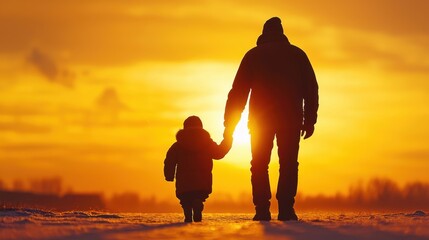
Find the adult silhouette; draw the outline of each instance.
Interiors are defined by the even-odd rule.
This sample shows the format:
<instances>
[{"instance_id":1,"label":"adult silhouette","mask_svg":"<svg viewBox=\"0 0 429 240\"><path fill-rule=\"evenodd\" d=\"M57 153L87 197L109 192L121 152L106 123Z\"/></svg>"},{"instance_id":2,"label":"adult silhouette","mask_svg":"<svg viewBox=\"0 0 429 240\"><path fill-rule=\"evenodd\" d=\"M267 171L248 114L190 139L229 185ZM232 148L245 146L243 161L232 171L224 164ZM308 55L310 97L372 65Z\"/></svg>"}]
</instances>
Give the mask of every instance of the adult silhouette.
<instances>
[{"instance_id":1,"label":"adult silhouette","mask_svg":"<svg viewBox=\"0 0 429 240\"><path fill-rule=\"evenodd\" d=\"M275 136L277 141L279 161L280 165L276 197L278 201L279 210L278 219L284 221L298 219L294 209L294 205L298 179L298 155L300 136L304 136L304 140L312 136L317 118L318 102L318 86L314 72L310 62L304 51L290 43L284 33L279 17L273 17L264 24L262 33L257 40L257 46L248 51L243 58L235 77L232 88L229 93L225 108L224 123L224 137L230 138L240 118L250 92L248 126L250 131L252 156L251 165L251 177L253 201L256 212L253 220L271 220L270 205L271 193L268 170L273 143Z\"/></svg>"}]
</instances>

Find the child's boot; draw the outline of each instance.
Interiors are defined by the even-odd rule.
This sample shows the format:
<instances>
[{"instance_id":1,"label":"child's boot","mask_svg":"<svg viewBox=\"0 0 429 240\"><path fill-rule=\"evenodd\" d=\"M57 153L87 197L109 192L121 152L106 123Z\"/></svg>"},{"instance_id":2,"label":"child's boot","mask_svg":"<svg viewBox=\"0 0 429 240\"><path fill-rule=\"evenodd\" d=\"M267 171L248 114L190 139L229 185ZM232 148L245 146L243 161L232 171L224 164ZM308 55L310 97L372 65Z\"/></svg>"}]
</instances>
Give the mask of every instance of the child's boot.
<instances>
[{"instance_id":1,"label":"child's boot","mask_svg":"<svg viewBox=\"0 0 429 240\"><path fill-rule=\"evenodd\" d=\"M193 202L192 208L193 210L193 218L194 222L201 222L202 220L202 213L204 206L202 200L198 199L195 199Z\"/></svg>"},{"instance_id":2,"label":"child's boot","mask_svg":"<svg viewBox=\"0 0 429 240\"><path fill-rule=\"evenodd\" d=\"M183 209L185 217L184 222L192 222L192 207L190 206L183 206Z\"/></svg>"}]
</instances>

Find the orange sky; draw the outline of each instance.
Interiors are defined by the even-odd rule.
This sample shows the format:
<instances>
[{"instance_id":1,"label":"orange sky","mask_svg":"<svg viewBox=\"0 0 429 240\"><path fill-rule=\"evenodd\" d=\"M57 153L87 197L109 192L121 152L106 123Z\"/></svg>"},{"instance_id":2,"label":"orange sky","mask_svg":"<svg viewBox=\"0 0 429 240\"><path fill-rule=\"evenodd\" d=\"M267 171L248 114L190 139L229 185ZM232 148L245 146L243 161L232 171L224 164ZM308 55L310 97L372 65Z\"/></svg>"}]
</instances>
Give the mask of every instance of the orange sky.
<instances>
[{"instance_id":1,"label":"orange sky","mask_svg":"<svg viewBox=\"0 0 429 240\"><path fill-rule=\"evenodd\" d=\"M165 152L174 141L174 135L188 115L199 115L215 141L221 141L224 103L238 66L245 52L254 46L265 21L274 15L282 18L285 32L291 42L306 51L314 67L320 88L320 110L315 135L301 144L300 161L299 191L306 194L327 193L346 190L350 184L373 177L389 177L402 184L409 181L429 181L429 148L425 138L429 133L428 89L429 56L429 26L426 15L429 4L426 0L396 1L387 0L341 1L228 1L223 0L147 1L77 1L18 0L0 2L0 179L10 187L14 179L27 179L60 176L65 185L77 191L96 191L108 193L134 191L144 196L154 195L160 198L174 197L174 185L164 181L162 169ZM234 196L250 190L250 146L246 140L237 140L226 159L214 163L214 191L216 195L229 194ZM273 155L271 173L273 186L277 175L277 157Z\"/></svg>"}]
</instances>

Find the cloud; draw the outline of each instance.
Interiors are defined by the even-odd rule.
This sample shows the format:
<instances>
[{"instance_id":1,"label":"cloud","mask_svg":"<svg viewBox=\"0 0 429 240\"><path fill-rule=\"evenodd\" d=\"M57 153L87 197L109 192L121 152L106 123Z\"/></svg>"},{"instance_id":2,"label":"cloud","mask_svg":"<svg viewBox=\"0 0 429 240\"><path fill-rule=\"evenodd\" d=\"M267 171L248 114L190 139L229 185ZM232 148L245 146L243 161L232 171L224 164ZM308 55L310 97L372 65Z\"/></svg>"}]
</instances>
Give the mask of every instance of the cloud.
<instances>
[{"instance_id":1,"label":"cloud","mask_svg":"<svg viewBox=\"0 0 429 240\"><path fill-rule=\"evenodd\" d=\"M308 31L315 40L319 37L315 31L326 26L344 30L356 29L364 31L380 33L397 38L409 39L417 35L426 37L429 30L426 21L426 10L429 3L423 0L416 0L411 3L385 0L345 1L340 3L335 0L320 1L290 2L275 0L268 5L255 0L234 2L226 1L164 1L160 2L136 1L88 1L77 3L73 1L63 1L56 3L43 0L37 1L14 1L0 11L0 17L5 20L0 21L0 52L14 53L26 50L35 43L41 48L56 52L66 52L71 63L100 65L123 64L145 60L166 60L170 61L200 59L237 59L254 43L262 28L263 22L274 13L282 17L285 29L298 26L302 28L301 20L311 23ZM425 46L428 38L424 37L422 41L412 43ZM218 13L222 10L222 18Z\"/></svg>"},{"instance_id":2,"label":"cloud","mask_svg":"<svg viewBox=\"0 0 429 240\"><path fill-rule=\"evenodd\" d=\"M429 30L429 26L427 23L427 10L429 6L429 2L425 0L415 0L408 2L401 1L379 0L345 1L330 0L320 1L316 0L310 1L289 1L275 0L271 7L275 9L285 7L284 13L286 13L284 21L287 25L287 16L302 16L312 20L319 26L335 26L347 29L358 29L397 35L412 34L427 34ZM255 0L250 2L246 1L249 5L257 1Z\"/></svg>"},{"instance_id":3,"label":"cloud","mask_svg":"<svg viewBox=\"0 0 429 240\"><path fill-rule=\"evenodd\" d=\"M75 74L69 70L60 68L56 62L50 57L46 54L42 52L38 49L33 49L28 58L28 61L50 82L59 84L69 88L72 88L74 84Z\"/></svg>"},{"instance_id":4,"label":"cloud","mask_svg":"<svg viewBox=\"0 0 429 240\"><path fill-rule=\"evenodd\" d=\"M82 124L87 127L109 127L117 126L115 127L123 126L129 126L125 124L129 119L120 119L120 113L130 110L130 109L120 98L116 88L110 87L106 87L98 96L95 101L95 109L89 111L84 120ZM131 121L138 125L145 125L145 121L141 121L141 119L137 121Z\"/></svg>"},{"instance_id":5,"label":"cloud","mask_svg":"<svg viewBox=\"0 0 429 240\"><path fill-rule=\"evenodd\" d=\"M376 68L387 73L393 72L402 73L418 73L425 74L429 72L429 62L426 57L429 50L428 46L421 44L410 44L416 41L417 43L419 38L404 38L366 31L326 27L321 27L310 33L306 33L304 37L296 44L302 46L310 56L311 61L317 66L321 66L326 69L353 69ZM296 28L292 28L290 36L292 38L300 35Z\"/></svg>"},{"instance_id":6,"label":"cloud","mask_svg":"<svg viewBox=\"0 0 429 240\"><path fill-rule=\"evenodd\" d=\"M48 112L44 110L39 108L35 108L34 106L25 105L21 104L7 104L1 103L0 106L0 115L16 117L24 117L33 116L44 115Z\"/></svg>"},{"instance_id":7,"label":"cloud","mask_svg":"<svg viewBox=\"0 0 429 240\"><path fill-rule=\"evenodd\" d=\"M429 161L429 149L406 149L408 150L398 151L388 154L394 158L400 160L398 161L402 161L405 159L409 161L418 161L425 162Z\"/></svg>"},{"instance_id":8,"label":"cloud","mask_svg":"<svg viewBox=\"0 0 429 240\"><path fill-rule=\"evenodd\" d=\"M66 52L71 63L100 65L123 64L145 60L178 60L203 58L213 58L213 56L230 57L234 54L230 51L221 51L213 46L213 40L218 45L229 48L239 45L243 35L250 32L251 26L245 22L249 19L221 18L210 8L221 9L226 3L214 4L191 1L167 1L153 3L146 1L136 1L122 2L110 1L100 2L94 1L77 3L73 1L66 1L58 3L43 0L41 1L31 1L27 4L13 2L8 4L10 8L0 9L0 17L5 20L0 22L0 35L5 36L0 39L0 53L15 53L24 51L35 44L43 49L55 52Z\"/></svg>"},{"instance_id":9,"label":"cloud","mask_svg":"<svg viewBox=\"0 0 429 240\"><path fill-rule=\"evenodd\" d=\"M18 121L14 121L12 122L0 122L0 132L4 132L8 131L17 133L22 134L30 134L28 133L34 134L32 133L39 134L45 134L50 132L51 131L51 127L43 125L39 125L35 124L22 122Z\"/></svg>"},{"instance_id":10,"label":"cloud","mask_svg":"<svg viewBox=\"0 0 429 240\"><path fill-rule=\"evenodd\" d=\"M99 96L96 101L97 108L116 114L129 108L121 101L119 97L116 89L111 87L107 87L103 91Z\"/></svg>"}]
</instances>

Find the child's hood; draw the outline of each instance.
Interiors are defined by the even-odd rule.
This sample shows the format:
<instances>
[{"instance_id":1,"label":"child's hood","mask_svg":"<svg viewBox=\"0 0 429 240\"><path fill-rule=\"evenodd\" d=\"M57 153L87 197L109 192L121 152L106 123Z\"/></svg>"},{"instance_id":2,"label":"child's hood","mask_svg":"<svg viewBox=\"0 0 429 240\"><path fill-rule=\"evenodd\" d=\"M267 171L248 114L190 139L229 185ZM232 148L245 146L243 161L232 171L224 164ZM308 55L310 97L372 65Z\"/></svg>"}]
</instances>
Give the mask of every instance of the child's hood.
<instances>
[{"instance_id":1,"label":"child's hood","mask_svg":"<svg viewBox=\"0 0 429 240\"><path fill-rule=\"evenodd\" d=\"M205 130L201 128L191 128L189 129L182 129L177 132L176 137L177 142L183 146L188 149L200 148L201 147L207 146L207 144L211 142L210 134Z\"/></svg>"}]
</instances>

